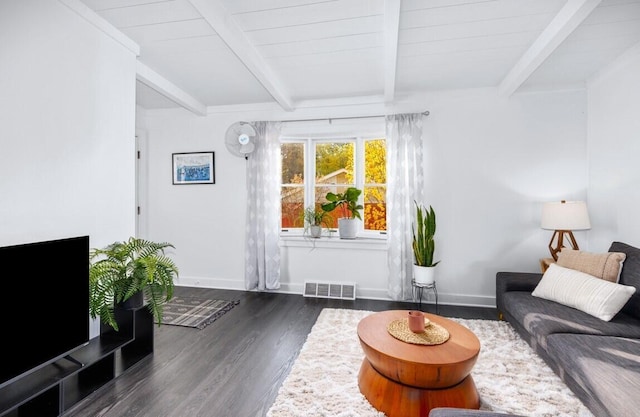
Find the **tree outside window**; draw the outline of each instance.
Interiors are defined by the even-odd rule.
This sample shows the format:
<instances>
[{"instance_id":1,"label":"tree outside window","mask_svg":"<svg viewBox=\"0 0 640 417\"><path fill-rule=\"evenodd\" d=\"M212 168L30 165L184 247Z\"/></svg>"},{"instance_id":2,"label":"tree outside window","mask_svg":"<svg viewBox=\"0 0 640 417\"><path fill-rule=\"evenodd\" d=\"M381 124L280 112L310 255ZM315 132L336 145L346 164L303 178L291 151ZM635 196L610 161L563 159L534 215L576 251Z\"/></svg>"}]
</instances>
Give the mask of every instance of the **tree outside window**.
<instances>
[{"instance_id":1,"label":"tree outside window","mask_svg":"<svg viewBox=\"0 0 640 417\"><path fill-rule=\"evenodd\" d=\"M383 139L365 140L364 175L364 223L365 230L369 230L386 231L386 141Z\"/></svg>"},{"instance_id":2,"label":"tree outside window","mask_svg":"<svg viewBox=\"0 0 640 417\"><path fill-rule=\"evenodd\" d=\"M326 201L326 192L342 193L349 187L354 186L363 189L364 202L363 223L364 230L373 231L386 231L386 146L384 138L368 139L348 138L339 140L301 139L286 141L281 145L282 169L282 228L304 228L301 217L304 208L313 204L317 208ZM332 228L337 228L337 216L333 216Z\"/></svg>"},{"instance_id":3,"label":"tree outside window","mask_svg":"<svg viewBox=\"0 0 640 417\"><path fill-rule=\"evenodd\" d=\"M355 141L322 143L315 143L315 180L314 201L316 205L323 204L327 202L325 197L328 192L339 193L343 193L349 186L355 186L354 173L354 159ZM332 216L332 224L329 226L337 229L339 216Z\"/></svg>"},{"instance_id":4,"label":"tree outside window","mask_svg":"<svg viewBox=\"0 0 640 417\"><path fill-rule=\"evenodd\" d=\"M305 205L304 171L305 149L304 143L282 143L281 148L282 175L281 182L281 228L292 228L305 227L302 223L302 215Z\"/></svg>"}]
</instances>

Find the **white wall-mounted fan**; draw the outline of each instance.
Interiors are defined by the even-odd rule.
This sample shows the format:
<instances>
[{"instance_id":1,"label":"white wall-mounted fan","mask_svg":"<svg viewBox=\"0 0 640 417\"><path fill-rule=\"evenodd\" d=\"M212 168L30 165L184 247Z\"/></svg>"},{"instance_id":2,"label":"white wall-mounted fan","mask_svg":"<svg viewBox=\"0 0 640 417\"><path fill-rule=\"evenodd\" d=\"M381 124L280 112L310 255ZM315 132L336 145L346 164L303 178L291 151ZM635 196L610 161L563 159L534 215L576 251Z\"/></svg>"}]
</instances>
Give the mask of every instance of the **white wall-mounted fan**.
<instances>
[{"instance_id":1,"label":"white wall-mounted fan","mask_svg":"<svg viewBox=\"0 0 640 417\"><path fill-rule=\"evenodd\" d=\"M225 137L225 143L227 148L233 155L248 158L249 154L253 152L255 148L254 139L257 133L254 127L250 123L241 121L233 123L227 130Z\"/></svg>"}]
</instances>

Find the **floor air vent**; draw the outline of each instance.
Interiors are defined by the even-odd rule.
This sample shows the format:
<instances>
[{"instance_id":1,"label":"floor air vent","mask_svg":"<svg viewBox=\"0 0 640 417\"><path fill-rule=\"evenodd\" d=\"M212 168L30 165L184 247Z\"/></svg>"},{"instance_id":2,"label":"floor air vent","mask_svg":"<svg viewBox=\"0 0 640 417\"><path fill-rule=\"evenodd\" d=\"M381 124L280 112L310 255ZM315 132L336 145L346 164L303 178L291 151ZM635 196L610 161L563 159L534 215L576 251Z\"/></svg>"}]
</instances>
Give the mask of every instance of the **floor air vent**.
<instances>
[{"instance_id":1,"label":"floor air vent","mask_svg":"<svg viewBox=\"0 0 640 417\"><path fill-rule=\"evenodd\" d=\"M341 283L319 282L305 282L304 287L304 297L330 298L355 300L355 283Z\"/></svg>"}]
</instances>

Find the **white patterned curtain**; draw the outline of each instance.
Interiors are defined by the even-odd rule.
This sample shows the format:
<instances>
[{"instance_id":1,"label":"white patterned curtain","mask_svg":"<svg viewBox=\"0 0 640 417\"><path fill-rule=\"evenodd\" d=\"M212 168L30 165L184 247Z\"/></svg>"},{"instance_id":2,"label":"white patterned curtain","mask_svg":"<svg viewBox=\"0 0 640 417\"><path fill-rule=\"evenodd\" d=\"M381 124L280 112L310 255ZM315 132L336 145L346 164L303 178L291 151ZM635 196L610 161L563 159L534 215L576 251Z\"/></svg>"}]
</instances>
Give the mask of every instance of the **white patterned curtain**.
<instances>
[{"instance_id":1,"label":"white patterned curtain","mask_svg":"<svg viewBox=\"0 0 640 417\"><path fill-rule=\"evenodd\" d=\"M271 290L280 288L280 250L278 245L280 228L280 146L279 139L281 127L281 122L262 122L253 123L257 133L255 143L255 150L250 155L247 162L247 193L248 201L246 223L245 256L245 289Z\"/></svg>"},{"instance_id":2,"label":"white patterned curtain","mask_svg":"<svg viewBox=\"0 0 640 417\"><path fill-rule=\"evenodd\" d=\"M412 240L412 219L415 208L414 201L421 202L424 188L422 140L422 120L423 114L386 115L387 169L387 183L388 187L387 198L387 235L389 276L388 281L388 295L394 300L408 300L412 298L412 288L411 284L413 259Z\"/></svg>"}]
</instances>

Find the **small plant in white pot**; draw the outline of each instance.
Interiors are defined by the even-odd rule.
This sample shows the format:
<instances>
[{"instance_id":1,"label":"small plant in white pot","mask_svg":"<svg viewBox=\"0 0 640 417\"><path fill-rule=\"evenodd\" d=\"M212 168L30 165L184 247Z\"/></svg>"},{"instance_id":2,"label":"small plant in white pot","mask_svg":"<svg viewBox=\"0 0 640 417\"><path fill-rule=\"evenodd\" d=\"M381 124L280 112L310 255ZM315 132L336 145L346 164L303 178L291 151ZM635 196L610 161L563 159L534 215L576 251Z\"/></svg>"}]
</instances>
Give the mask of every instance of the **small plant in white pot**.
<instances>
[{"instance_id":1,"label":"small plant in white pot","mask_svg":"<svg viewBox=\"0 0 640 417\"><path fill-rule=\"evenodd\" d=\"M304 230L305 234L308 232L312 238L317 238L321 237L322 231L323 226L328 227L331 220L331 217L329 213L321 209L314 206L308 206L302 213L302 217L304 224Z\"/></svg>"},{"instance_id":2,"label":"small plant in white pot","mask_svg":"<svg viewBox=\"0 0 640 417\"><path fill-rule=\"evenodd\" d=\"M413 270L415 283L419 285L432 285L435 281L435 266L441 261L434 261L435 242L434 237L436 230L436 216L434 210L430 205L428 209L414 201L416 209L416 217L414 227L412 227L412 232L413 240L412 244L414 255L414 265Z\"/></svg>"},{"instance_id":3,"label":"small plant in white pot","mask_svg":"<svg viewBox=\"0 0 640 417\"><path fill-rule=\"evenodd\" d=\"M341 239L355 239L357 234L357 219L362 219L360 212L364 207L358 203L358 199L363 190L353 187L349 187L342 193L337 194L330 192L326 194L327 202L320 207L326 212L331 212L339 207L343 216L338 218L338 225L339 235Z\"/></svg>"}]
</instances>

